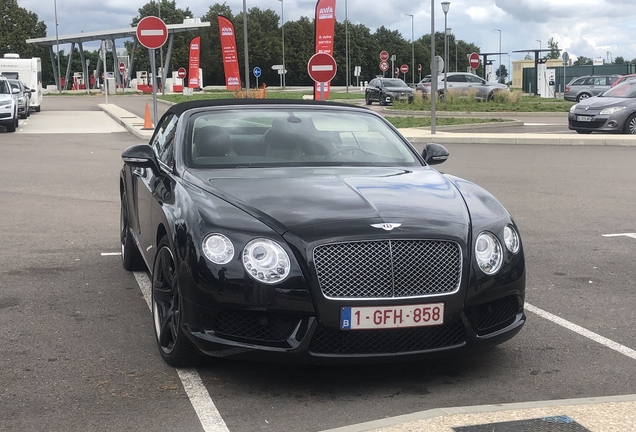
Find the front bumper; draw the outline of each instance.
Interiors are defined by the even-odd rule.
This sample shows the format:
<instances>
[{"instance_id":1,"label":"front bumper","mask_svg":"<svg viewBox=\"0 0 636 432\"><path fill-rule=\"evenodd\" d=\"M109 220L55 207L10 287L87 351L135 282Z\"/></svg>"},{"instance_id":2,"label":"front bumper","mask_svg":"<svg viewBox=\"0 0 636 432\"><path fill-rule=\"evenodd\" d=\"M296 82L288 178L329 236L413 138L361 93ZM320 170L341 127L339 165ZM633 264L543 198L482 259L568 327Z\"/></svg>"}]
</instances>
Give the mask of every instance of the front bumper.
<instances>
[{"instance_id":1,"label":"front bumper","mask_svg":"<svg viewBox=\"0 0 636 432\"><path fill-rule=\"evenodd\" d=\"M189 323L183 327L190 339L200 351L209 356L251 360L302 363L334 363L395 361L448 356L478 351L500 344L510 339L520 331L526 320L523 308L524 299L517 283L510 287L503 296L462 308L459 314L448 314L443 325L425 327L365 330L342 330L335 326L326 324L319 316L291 311L276 311L265 308L233 309L222 309L212 320L186 319ZM212 317L215 312L186 301L184 307L200 317ZM336 302L329 308L340 308L341 304Z\"/></svg>"},{"instance_id":2,"label":"front bumper","mask_svg":"<svg viewBox=\"0 0 636 432\"><path fill-rule=\"evenodd\" d=\"M584 111L580 112L568 113L568 128L571 130L575 130L592 131L612 133L622 133L624 128L624 119L613 115L602 115L598 114L596 115ZM592 121L580 121L576 119L582 117L590 117Z\"/></svg>"}]
</instances>

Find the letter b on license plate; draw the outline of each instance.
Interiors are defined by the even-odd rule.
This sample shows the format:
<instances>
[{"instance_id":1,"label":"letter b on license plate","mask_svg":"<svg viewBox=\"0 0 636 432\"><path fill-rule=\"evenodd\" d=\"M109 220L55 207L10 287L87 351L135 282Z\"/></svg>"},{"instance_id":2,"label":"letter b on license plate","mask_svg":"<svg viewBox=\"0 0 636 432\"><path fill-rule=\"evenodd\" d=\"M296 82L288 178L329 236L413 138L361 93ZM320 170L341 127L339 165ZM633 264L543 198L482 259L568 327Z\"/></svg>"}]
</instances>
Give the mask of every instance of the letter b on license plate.
<instances>
[{"instance_id":1,"label":"letter b on license plate","mask_svg":"<svg viewBox=\"0 0 636 432\"><path fill-rule=\"evenodd\" d=\"M370 307L343 307L341 310L341 321L340 326L342 330L373 329L411 327L442 325L444 321L444 303L430 303L417 305Z\"/></svg>"}]
</instances>

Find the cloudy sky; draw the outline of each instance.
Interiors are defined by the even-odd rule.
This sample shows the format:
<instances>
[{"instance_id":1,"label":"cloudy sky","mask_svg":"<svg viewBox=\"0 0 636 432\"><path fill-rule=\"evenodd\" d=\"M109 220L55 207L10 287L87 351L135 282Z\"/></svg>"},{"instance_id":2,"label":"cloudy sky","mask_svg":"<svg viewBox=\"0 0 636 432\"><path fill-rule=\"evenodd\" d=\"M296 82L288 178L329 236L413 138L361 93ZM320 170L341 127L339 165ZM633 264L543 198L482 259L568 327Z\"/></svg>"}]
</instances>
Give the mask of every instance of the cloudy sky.
<instances>
[{"instance_id":1,"label":"cloudy sky","mask_svg":"<svg viewBox=\"0 0 636 432\"><path fill-rule=\"evenodd\" d=\"M628 36L636 33L636 16L633 12L635 0L451 0L447 24L457 38L480 45L482 52L499 52L499 32L494 29L501 29L501 50L510 54L511 60L522 59L525 55L511 51L547 47L547 40L552 37L573 58L580 55L606 59L621 56L628 60L636 58L636 40ZM138 9L150 0L56 0L60 35L129 27L132 17L138 15ZM405 14L414 14L414 39L431 31L430 0L346 0L348 16L350 22L366 24L372 31L380 26L399 31L407 41L411 39L411 17ZM35 13L47 24L49 37L55 35L54 0L18 0L19 5ZM295 20L302 16L313 17L316 0L284 0L284 20ZM200 0L176 0L177 7L184 8L189 7L196 17L206 13L210 5L222 1ZM281 5L279 0L247 0L247 7L271 8L280 13ZM435 27L438 31L444 28L444 16L440 0L435 0ZM336 0L336 19L341 22L345 16L345 0ZM235 14L242 10L243 0L225 0ZM503 62L508 64L505 56Z\"/></svg>"}]
</instances>

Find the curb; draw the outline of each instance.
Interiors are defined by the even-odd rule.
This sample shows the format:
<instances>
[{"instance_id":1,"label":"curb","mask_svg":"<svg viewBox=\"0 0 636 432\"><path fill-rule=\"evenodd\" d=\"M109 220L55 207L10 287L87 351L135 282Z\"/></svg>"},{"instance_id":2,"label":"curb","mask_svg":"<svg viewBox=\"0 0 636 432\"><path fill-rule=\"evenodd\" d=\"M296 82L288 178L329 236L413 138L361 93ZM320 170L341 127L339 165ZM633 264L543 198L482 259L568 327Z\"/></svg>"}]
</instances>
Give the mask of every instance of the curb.
<instances>
[{"instance_id":1,"label":"curb","mask_svg":"<svg viewBox=\"0 0 636 432\"><path fill-rule=\"evenodd\" d=\"M113 104L98 104L98 107L127 130L138 138L147 140L151 138L154 130L143 130L144 120L141 118Z\"/></svg>"},{"instance_id":2,"label":"curb","mask_svg":"<svg viewBox=\"0 0 636 432\"><path fill-rule=\"evenodd\" d=\"M568 114L567 112L470 112L436 111L436 116L443 117L460 117L464 116L475 117L560 117L567 118ZM399 115L419 116L430 117L432 112L428 111L394 110L389 108L383 108L382 112L390 112Z\"/></svg>"},{"instance_id":3,"label":"curb","mask_svg":"<svg viewBox=\"0 0 636 432\"><path fill-rule=\"evenodd\" d=\"M398 427L407 423L439 417L463 414L475 414L541 408L556 408L566 406L589 405L595 405L605 403L636 402L636 394L626 395L569 399L501 404L443 408L439 408L383 419L356 424L322 431L323 432L364 432L393 427ZM401 430L413 430L411 429L398 429Z\"/></svg>"}]
</instances>

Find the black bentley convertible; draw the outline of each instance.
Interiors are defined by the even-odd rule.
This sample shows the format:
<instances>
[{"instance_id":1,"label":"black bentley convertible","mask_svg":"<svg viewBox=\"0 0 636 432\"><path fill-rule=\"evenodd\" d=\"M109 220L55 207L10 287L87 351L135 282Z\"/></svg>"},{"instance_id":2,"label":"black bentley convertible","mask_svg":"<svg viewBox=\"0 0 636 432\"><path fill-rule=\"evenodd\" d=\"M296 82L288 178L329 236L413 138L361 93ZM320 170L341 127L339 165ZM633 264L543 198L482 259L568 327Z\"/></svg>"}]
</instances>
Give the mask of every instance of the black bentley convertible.
<instances>
[{"instance_id":1,"label":"black bentley convertible","mask_svg":"<svg viewBox=\"0 0 636 432\"><path fill-rule=\"evenodd\" d=\"M122 260L126 270L148 270L152 283L152 312L157 345L164 360L174 366L189 364L199 353L234 358L283 359L313 362L397 360L452 354L495 345L512 338L524 325L525 261L518 229L508 212L490 193L470 182L435 170L431 166L445 161L449 154L442 145L428 144L421 154L382 117L363 107L308 101L228 100L187 102L171 107L158 123L150 144L135 145L123 151L124 166L120 175Z\"/></svg>"}]
</instances>

